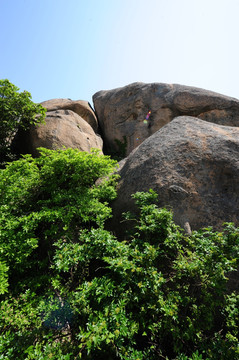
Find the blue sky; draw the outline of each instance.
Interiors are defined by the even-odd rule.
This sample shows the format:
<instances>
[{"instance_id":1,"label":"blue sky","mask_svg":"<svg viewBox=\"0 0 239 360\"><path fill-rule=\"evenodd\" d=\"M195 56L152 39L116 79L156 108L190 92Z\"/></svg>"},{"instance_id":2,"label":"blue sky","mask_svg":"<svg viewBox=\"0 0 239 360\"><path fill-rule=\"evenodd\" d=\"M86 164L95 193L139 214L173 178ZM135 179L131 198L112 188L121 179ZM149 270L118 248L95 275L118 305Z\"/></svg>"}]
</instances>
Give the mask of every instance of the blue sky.
<instances>
[{"instance_id":1,"label":"blue sky","mask_svg":"<svg viewBox=\"0 0 239 360\"><path fill-rule=\"evenodd\" d=\"M239 0L0 0L0 79L7 78L22 90L28 90L32 95L33 101L38 102L55 98L66 98L86 100L92 103L92 95L97 91L116 88L136 81L174 83L200 87L234 97L239 98L239 74L238 70L239 58L238 39L239 31Z\"/></svg>"}]
</instances>

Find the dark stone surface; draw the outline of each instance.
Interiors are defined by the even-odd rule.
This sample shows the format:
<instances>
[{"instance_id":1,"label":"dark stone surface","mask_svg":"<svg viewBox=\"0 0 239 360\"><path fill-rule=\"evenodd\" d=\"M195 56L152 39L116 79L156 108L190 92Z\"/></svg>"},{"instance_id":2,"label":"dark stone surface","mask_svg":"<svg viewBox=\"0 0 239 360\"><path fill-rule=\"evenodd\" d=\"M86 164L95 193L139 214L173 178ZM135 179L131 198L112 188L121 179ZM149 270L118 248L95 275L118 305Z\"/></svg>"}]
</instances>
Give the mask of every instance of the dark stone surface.
<instances>
[{"instance_id":1,"label":"dark stone surface","mask_svg":"<svg viewBox=\"0 0 239 360\"><path fill-rule=\"evenodd\" d=\"M193 117L184 116L176 118L147 139L130 154L122 163L119 172L121 179L118 186L118 198L113 202L114 228L122 229L120 222L120 212L134 209L134 204L130 194L140 191L148 191L150 187L159 194L158 206L173 209L175 222L184 228L190 226L192 230L204 227L212 226L216 229L220 229L223 222L234 222L239 226L239 128L214 124Z\"/></svg>"}]
</instances>

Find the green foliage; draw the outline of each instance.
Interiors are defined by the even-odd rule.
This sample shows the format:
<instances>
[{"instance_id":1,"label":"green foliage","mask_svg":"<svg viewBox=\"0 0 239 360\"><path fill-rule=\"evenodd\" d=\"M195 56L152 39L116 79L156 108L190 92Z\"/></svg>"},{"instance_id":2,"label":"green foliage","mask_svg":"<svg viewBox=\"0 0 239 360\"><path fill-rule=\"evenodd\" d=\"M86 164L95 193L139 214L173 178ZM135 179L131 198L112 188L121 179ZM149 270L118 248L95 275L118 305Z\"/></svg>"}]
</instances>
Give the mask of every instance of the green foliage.
<instances>
[{"instance_id":1,"label":"green foliage","mask_svg":"<svg viewBox=\"0 0 239 360\"><path fill-rule=\"evenodd\" d=\"M8 268L5 263L0 261L0 294L2 294L6 292L7 291L8 283L7 278L7 274Z\"/></svg>"},{"instance_id":2,"label":"green foliage","mask_svg":"<svg viewBox=\"0 0 239 360\"><path fill-rule=\"evenodd\" d=\"M101 227L106 219L110 216L111 210L106 203L115 197L114 180L116 175L110 175L115 166L115 162L95 151L90 154L71 149L55 151L41 149L41 156L35 160L29 155L24 156L23 159L10 163L6 169L0 171L0 258L9 268L10 276L17 276L26 272L30 273L35 271L42 277L43 268L47 272L53 249L54 241L67 238L73 239L78 237L79 231L85 228ZM95 183L98 178L103 178L97 186Z\"/></svg>"},{"instance_id":3,"label":"green foliage","mask_svg":"<svg viewBox=\"0 0 239 360\"><path fill-rule=\"evenodd\" d=\"M41 123L44 119L46 110L40 104L36 104L31 101L31 94L26 91L19 93L19 89L8 80L6 79L4 80L0 80L0 164L2 164L6 161L12 160L13 155L11 152L11 143L16 133L19 128L27 129L32 124L37 124Z\"/></svg>"},{"instance_id":4,"label":"green foliage","mask_svg":"<svg viewBox=\"0 0 239 360\"><path fill-rule=\"evenodd\" d=\"M118 150L110 151L110 155L116 160L119 161L125 158L126 157L127 149L127 140L126 136L123 136L123 141L121 141L118 139L114 139L115 142L118 148Z\"/></svg>"},{"instance_id":5,"label":"green foliage","mask_svg":"<svg viewBox=\"0 0 239 360\"><path fill-rule=\"evenodd\" d=\"M215 232L210 228L194 232L189 238L174 224L172 213L165 209L159 209L154 203L157 196L152 190L147 193L137 193L133 196L139 209L139 215L126 214L132 225L131 235L126 236L124 241L119 241L103 226L111 214L109 202L115 198L116 177L113 173L115 162L95 151L91 154L81 153L76 150L54 151L41 149L41 158L36 159L26 156L21 160L12 163L0 172L0 256L1 263L5 264L4 274L9 276L8 292L1 295L0 311L0 359L9 360L18 359L107 360L153 360L160 359L177 360L238 359L238 294L227 287L228 275L238 267L239 230L229 222L221 233Z\"/></svg>"}]
</instances>

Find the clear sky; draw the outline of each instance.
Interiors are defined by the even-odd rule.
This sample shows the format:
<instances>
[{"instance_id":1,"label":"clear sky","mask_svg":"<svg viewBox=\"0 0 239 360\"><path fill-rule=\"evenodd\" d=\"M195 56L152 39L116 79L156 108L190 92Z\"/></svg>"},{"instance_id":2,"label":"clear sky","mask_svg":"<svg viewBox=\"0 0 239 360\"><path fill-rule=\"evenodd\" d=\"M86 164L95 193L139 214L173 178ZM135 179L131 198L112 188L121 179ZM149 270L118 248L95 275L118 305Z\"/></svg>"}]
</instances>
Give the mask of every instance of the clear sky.
<instances>
[{"instance_id":1,"label":"clear sky","mask_svg":"<svg viewBox=\"0 0 239 360\"><path fill-rule=\"evenodd\" d=\"M32 95L33 101L38 102L55 98L66 98L86 100L92 103L92 95L97 91L116 88L138 81L143 82L153 82L174 83L199 87L234 97L239 98L239 48L238 44L239 26L239 0L0 0L0 79L8 79L22 90L28 90Z\"/></svg>"}]
</instances>

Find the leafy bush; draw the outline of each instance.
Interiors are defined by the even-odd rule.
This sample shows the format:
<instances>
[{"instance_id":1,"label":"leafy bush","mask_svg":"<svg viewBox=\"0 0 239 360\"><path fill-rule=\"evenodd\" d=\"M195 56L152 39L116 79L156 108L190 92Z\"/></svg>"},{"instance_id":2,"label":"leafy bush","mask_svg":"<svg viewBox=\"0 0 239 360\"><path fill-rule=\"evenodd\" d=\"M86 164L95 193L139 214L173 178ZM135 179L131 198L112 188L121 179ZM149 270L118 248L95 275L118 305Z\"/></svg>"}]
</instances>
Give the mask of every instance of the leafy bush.
<instances>
[{"instance_id":1,"label":"leafy bush","mask_svg":"<svg viewBox=\"0 0 239 360\"><path fill-rule=\"evenodd\" d=\"M47 275L49 264L54 248L54 242L60 239L64 242L66 238L73 240L78 238L79 234L84 228L101 227L105 219L110 216L111 210L107 205L107 201L113 199L116 195L114 184L115 175L110 175L115 167L116 162L99 154L96 150L90 154L71 149L55 151L41 149L41 156L35 160L29 155L24 156L23 159L10 163L6 169L0 171L0 224L1 228L0 239L0 261L9 268L10 276L20 280L22 288L25 275L29 285L29 276L35 272L46 281L50 281ZM95 180L105 177L99 185L95 185ZM41 282L37 283L34 273L34 287L39 286Z\"/></svg>"},{"instance_id":2,"label":"leafy bush","mask_svg":"<svg viewBox=\"0 0 239 360\"><path fill-rule=\"evenodd\" d=\"M19 89L8 80L6 79L4 80L0 80L0 164L13 159L13 155L11 151L11 143L16 133L19 128L28 129L31 124L38 124L44 121L45 115L46 110L40 104L36 104L32 102L30 93L26 91L19 93Z\"/></svg>"},{"instance_id":3,"label":"leafy bush","mask_svg":"<svg viewBox=\"0 0 239 360\"><path fill-rule=\"evenodd\" d=\"M126 236L124 241L118 241L105 227L105 221L112 215L109 203L116 195L115 186L116 177L113 173L115 162L97 153L87 154L72 150L58 151L42 150L40 159L33 159L29 156L12 164L0 172L1 216L0 250L3 273L8 274L9 286L1 296L0 311L0 359L60 359L65 360L82 359L86 360L117 359L137 360L173 359L177 360L238 359L238 308L239 296L227 287L229 273L238 269L238 255L239 230L228 222L221 233L215 232L210 228L193 232L190 237L184 235L183 231L173 223L173 214L165 209L159 209L154 203L157 196L153 191L133 195L140 212L139 216L126 213L124 217L132 222L131 233Z\"/></svg>"}]
</instances>

